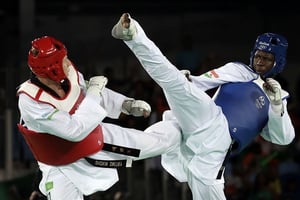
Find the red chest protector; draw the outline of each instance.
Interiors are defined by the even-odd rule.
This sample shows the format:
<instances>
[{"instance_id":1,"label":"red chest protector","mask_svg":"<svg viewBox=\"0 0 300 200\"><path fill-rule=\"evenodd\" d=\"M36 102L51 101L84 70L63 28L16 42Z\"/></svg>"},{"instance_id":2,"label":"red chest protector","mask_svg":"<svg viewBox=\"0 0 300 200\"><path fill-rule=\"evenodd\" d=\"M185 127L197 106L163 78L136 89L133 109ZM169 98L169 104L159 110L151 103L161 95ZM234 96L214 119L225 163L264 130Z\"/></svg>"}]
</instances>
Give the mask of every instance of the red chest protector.
<instances>
[{"instance_id":1,"label":"red chest protector","mask_svg":"<svg viewBox=\"0 0 300 200\"><path fill-rule=\"evenodd\" d=\"M86 138L79 142L72 142L47 133L37 133L18 123L18 128L24 137L32 152L36 160L37 160L43 163L56 166L69 164L79 159L95 153L101 150L103 146L103 136L101 126L97 126ZM71 84L69 92L64 99L58 99L52 96L39 87L28 81L23 84L18 91L18 93L24 93L36 101L50 104L56 108L67 111L71 114L73 114L84 98L83 92L79 85L78 71L71 67L68 78L70 80Z\"/></svg>"}]
</instances>

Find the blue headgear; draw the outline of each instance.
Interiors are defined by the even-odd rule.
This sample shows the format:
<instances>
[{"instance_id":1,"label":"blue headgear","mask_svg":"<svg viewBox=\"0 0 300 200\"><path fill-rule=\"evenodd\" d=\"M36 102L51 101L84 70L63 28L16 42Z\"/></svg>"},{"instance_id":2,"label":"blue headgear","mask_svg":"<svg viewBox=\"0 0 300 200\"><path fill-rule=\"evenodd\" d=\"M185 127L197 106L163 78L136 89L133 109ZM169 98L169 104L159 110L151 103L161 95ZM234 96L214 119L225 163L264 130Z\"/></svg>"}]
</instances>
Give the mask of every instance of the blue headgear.
<instances>
[{"instance_id":1,"label":"blue headgear","mask_svg":"<svg viewBox=\"0 0 300 200\"><path fill-rule=\"evenodd\" d=\"M279 73L283 70L286 63L286 54L288 46L288 42L286 38L280 35L272 33L265 33L260 35L259 35L256 40L253 50L251 51L250 62L250 66L253 67L253 60L256 50L260 50L266 52L271 53L274 55L275 59L274 65L272 69L263 75L264 78L273 76Z\"/></svg>"}]
</instances>

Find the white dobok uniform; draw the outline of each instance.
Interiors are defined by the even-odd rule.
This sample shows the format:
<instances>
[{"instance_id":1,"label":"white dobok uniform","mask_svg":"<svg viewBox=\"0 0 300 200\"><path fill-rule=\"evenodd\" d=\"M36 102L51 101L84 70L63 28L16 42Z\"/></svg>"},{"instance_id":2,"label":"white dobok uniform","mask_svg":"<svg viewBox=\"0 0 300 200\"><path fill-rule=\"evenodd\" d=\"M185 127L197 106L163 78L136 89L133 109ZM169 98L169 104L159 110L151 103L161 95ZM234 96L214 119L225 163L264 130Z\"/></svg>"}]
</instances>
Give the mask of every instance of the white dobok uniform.
<instances>
[{"instance_id":1,"label":"white dobok uniform","mask_svg":"<svg viewBox=\"0 0 300 200\"><path fill-rule=\"evenodd\" d=\"M162 155L162 164L165 169L179 181L188 183L193 195L193 200L218 200L225 199L224 190L224 180L223 176L217 180L218 171L219 172L232 140L229 129L229 121L224 114L221 107L217 106L213 99L208 96L204 91L227 82L248 82L258 78L258 75L244 65L235 63L230 63L221 68L214 71L217 75L213 76L208 73L199 77L192 77L192 82L188 81L186 77L164 56L156 45L147 37L142 28L133 18L130 23L135 23L137 31L132 40L124 41L125 43L137 57L143 67L156 83L160 85L163 90L171 111L182 130L182 139L181 146L171 152ZM268 108L269 119L262 132L262 136L269 141L279 144L287 144L291 142L294 137L294 129L292 125L286 109L286 100L284 100L284 112L283 116L278 116L274 114L271 108ZM165 119L172 119L171 113L166 113ZM255 117L250 114L246 114L250 117Z\"/></svg>"},{"instance_id":2,"label":"white dobok uniform","mask_svg":"<svg viewBox=\"0 0 300 200\"><path fill-rule=\"evenodd\" d=\"M107 88L102 91L102 97L87 94L73 115L71 115L63 109L68 106L68 102L64 102L72 93L77 81L79 87L86 91L86 86L83 76L71 66L68 78L71 82L71 92L67 93L67 97L61 100L48 94L47 92L43 92L44 100L39 102L36 101L31 97L36 95L32 89L30 81L23 83L19 90L19 100L18 104L21 116L22 123L29 129L41 134L46 133L51 134L69 141L78 142L87 136L94 128L100 124L102 128L104 142L108 143L141 150L138 158L123 155L105 151L102 150L88 157L95 159L106 160L122 160L131 159L135 160L142 159L159 155L174 147L180 139L179 128L170 123L169 131L161 132L160 123L153 125L153 127L158 127L156 132L144 132L136 129L126 128L111 124L101 122L105 117L118 118L121 112L121 106L124 100L128 98ZM52 166L38 161L39 167L43 174L39 187L43 194L47 195L49 199L54 200L65 200L69 199L76 200L82 200L84 195L89 195L97 191L105 191L118 181L118 176L116 168L104 168L92 166L83 158L72 163L58 166ZM52 146L46 147L51 151Z\"/></svg>"}]
</instances>

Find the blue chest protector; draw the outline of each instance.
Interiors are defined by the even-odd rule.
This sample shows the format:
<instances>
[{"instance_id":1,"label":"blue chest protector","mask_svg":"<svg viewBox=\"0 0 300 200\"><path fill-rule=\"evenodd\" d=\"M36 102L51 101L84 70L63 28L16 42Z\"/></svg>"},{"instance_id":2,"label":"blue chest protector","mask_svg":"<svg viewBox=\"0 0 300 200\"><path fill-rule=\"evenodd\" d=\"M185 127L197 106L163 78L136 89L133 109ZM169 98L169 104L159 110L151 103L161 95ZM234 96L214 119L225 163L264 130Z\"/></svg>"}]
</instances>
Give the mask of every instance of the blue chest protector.
<instances>
[{"instance_id":1,"label":"blue chest protector","mask_svg":"<svg viewBox=\"0 0 300 200\"><path fill-rule=\"evenodd\" d=\"M221 86L218 94L215 99L216 104L221 107L223 112L226 117L229 124L229 128L231 136L236 143L233 150L239 152L243 150L262 130L268 121L268 117L269 101L266 95L262 89L255 83L251 81L251 82L232 83L228 83Z\"/></svg>"}]
</instances>

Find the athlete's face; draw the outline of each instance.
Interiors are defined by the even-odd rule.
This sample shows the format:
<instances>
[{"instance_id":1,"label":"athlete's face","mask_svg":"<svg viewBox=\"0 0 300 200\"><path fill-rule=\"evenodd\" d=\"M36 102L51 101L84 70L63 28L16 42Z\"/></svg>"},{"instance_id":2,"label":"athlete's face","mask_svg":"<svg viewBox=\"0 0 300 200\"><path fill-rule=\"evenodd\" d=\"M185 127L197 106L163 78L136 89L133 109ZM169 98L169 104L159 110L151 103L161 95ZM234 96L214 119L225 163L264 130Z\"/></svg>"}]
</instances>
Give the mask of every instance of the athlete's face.
<instances>
[{"instance_id":1,"label":"athlete's face","mask_svg":"<svg viewBox=\"0 0 300 200\"><path fill-rule=\"evenodd\" d=\"M253 62L253 67L258 74L262 75L266 73L273 68L275 60L274 55L270 53L259 50L257 50L254 55Z\"/></svg>"}]
</instances>

